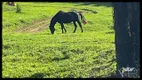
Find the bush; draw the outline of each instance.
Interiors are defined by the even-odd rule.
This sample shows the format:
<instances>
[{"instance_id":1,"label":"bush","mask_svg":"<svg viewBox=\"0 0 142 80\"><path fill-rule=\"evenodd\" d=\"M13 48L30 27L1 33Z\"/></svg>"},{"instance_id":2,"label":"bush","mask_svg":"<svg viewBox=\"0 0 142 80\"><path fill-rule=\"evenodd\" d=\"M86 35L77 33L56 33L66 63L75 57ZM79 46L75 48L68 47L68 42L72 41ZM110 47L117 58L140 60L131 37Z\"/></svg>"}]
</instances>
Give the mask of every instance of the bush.
<instances>
[{"instance_id":1,"label":"bush","mask_svg":"<svg viewBox=\"0 0 142 80\"><path fill-rule=\"evenodd\" d=\"M18 4L16 6L16 13L21 13L21 6L22 5Z\"/></svg>"}]
</instances>

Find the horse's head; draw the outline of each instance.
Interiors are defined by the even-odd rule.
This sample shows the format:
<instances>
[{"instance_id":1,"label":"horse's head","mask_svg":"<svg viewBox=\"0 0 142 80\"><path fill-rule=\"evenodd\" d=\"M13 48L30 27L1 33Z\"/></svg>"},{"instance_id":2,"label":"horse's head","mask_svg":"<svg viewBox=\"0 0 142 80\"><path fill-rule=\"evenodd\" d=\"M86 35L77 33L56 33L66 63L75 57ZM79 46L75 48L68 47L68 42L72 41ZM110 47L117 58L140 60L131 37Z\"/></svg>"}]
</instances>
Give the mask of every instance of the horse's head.
<instances>
[{"instance_id":1,"label":"horse's head","mask_svg":"<svg viewBox=\"0 0 142 80\"><path fill-rule=\"evenodd\" d=\"M83 14L81 13L83 12L78 12L81 17L81 19L83 23L83 24L87 24L88 23Z\"/></svg>"},{"instance_id":2,"label":"horse's head","mask_svg":"<svg viewBox=\"0 0 142 80\"><path fill-rule=\"evenodd\" d=\"M85 24L89 23L87 22L84 18L82 22Z\"/></svg>"},{"instance_id":3,"label":"horse's head","mask_svg":"<svg viewBox=\"0 0 142 80\"><path fill-rule=\"evenodd\" d=\"M51 34L54 34L55 28L53 26L49 26L49 28L51 32Z\"/></svg>"}]
</instances>

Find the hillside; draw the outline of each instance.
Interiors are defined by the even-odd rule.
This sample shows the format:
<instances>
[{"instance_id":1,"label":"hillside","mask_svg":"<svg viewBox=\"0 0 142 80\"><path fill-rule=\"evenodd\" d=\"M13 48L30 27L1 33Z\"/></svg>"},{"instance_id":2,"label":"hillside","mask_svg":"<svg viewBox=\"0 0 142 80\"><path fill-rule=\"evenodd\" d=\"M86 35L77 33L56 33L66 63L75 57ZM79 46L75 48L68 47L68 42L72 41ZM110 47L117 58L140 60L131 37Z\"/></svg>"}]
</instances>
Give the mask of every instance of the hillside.
<instances>
[{"instance_id":1,"label":"hillside","mask_svg":"<svg viewBox=\"0 0 142 80\"><path fill-rule=\"evenodd\" d=\"M112 8L111 3L86 2L74 3L64 2L62 3L56 2L17 2L21 7L21 13L16 13L16 6L10 6L2 4L2 41L2 78L28 78L26 77L34 78L58 78L56 77L65 78L71 78L69 77L77 78L81 77L82 78L91 78L104 77L108 77L115 73L116 67L115 57L115 53L114 36L115 36L113 28L113 23ZM54 35L50 35L49 24L51 19L59 10L68 11L81 11L85 17L89 24L83 25L82 23L84 32L82 34L79 26L79 24L77 28L76 33L72 33L74 29L73 23L65 24L65 28L67 29L67 33L62 34L60 25L58 22L55 26L56 31Z\"/></svg>"}]
</instances>

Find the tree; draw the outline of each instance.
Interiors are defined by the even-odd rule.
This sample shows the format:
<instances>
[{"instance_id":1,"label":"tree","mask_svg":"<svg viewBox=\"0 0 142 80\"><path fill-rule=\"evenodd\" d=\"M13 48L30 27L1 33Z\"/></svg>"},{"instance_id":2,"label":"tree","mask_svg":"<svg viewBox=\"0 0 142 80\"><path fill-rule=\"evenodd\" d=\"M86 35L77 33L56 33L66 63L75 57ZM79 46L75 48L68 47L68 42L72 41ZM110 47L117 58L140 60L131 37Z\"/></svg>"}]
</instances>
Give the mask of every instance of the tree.
<instances>
[{"instance_id":1,"label":"tree","mask_svg":"<svg viewBox=\"0 0 142 80\"><path fill-rule=\"evenodd\" d=\"M117 2L119 3L114 3L114 21L115 37L116 53L117 69L116 74L117 72L117 77L121 77L120 72L119 74L119 70L123 67L127 67L128 66L138 68L137 64L138 66L140 63L139 56L140 52L140 4L137 2L128 2L130 3L122 2Z\"/></svg>"}]
</instances>

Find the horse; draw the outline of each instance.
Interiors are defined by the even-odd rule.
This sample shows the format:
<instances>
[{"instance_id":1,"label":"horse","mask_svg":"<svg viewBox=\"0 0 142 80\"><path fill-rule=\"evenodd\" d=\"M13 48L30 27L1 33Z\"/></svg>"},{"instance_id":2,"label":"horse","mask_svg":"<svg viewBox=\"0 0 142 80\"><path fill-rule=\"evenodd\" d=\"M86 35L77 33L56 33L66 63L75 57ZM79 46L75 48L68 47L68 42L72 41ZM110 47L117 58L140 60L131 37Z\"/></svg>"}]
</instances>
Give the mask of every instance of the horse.
<instances>
[{"instance_id":1,"label":"horse","mask_svg":"<svg viewBox=\"0 0 142 80\"><path fill-rule=\"evenodd\" d=\"M81 32L83 32L82 24L81 23L79 17L80 19L80 16L82 21L85 25L87 22L81 12L76 12L74 11L70 12L66 12L59 10L61 11L59 11L52 17L49 27L51 34L54 34L55 30L55 28L54 27L57 22L61 25L62 32L63 34L65 30L65 34L67 31L64 26L64 23L69 23L73 22L75 28L74 29L73 33L75 33L77 28L77 26L76 21L78 23L81 29Z\"/></svg>"}]
</instances>

